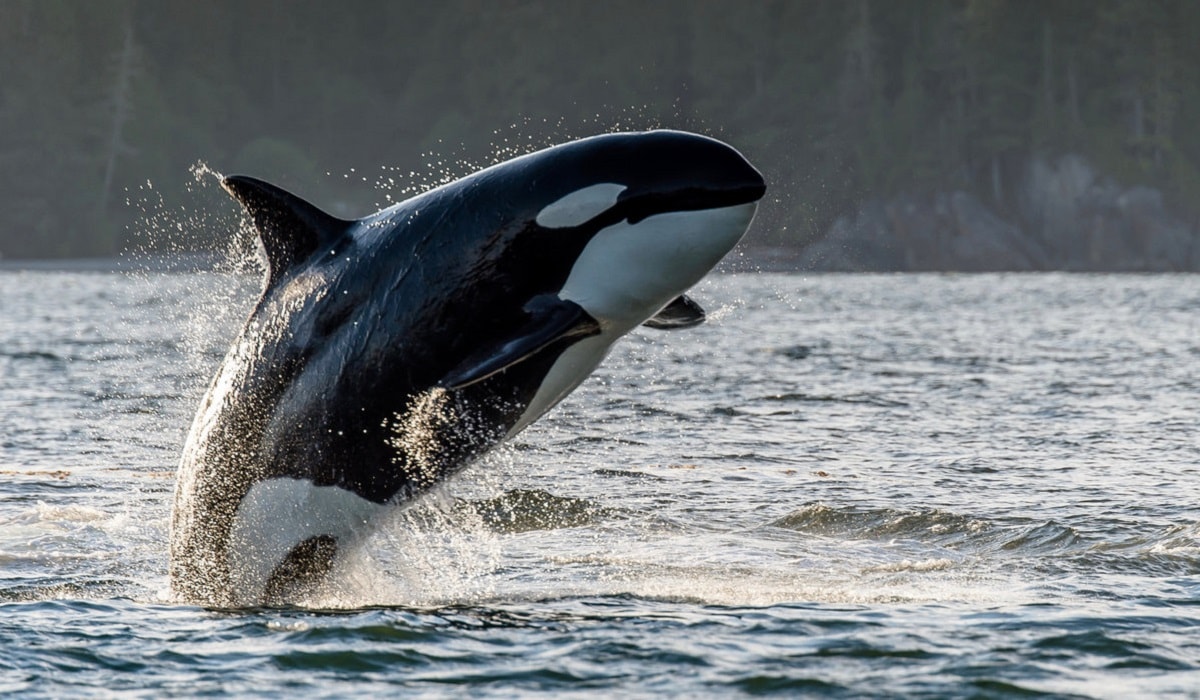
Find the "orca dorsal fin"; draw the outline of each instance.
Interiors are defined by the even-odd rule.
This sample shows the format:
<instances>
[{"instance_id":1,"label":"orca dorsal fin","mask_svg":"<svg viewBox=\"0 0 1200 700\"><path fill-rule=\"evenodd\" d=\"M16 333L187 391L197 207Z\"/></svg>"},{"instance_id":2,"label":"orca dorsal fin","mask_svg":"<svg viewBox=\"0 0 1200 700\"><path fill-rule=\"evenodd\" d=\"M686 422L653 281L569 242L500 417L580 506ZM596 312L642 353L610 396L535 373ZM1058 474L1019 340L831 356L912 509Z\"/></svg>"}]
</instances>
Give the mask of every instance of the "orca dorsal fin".
<instances>
[{"instance_id":1,"label":"orca dorsal fin","mask_svg":"<svg viewBox=\"0 0 1200 700\"><path fill-rule=\"evenodd\" d=\"M286 190L256 178L241 175L223 177L222 185L227 192L244 207L258 233L267 258L268 287L274 284L283 273L344 234L353 222L332 216Z\"/></svg>"}]
</instances>

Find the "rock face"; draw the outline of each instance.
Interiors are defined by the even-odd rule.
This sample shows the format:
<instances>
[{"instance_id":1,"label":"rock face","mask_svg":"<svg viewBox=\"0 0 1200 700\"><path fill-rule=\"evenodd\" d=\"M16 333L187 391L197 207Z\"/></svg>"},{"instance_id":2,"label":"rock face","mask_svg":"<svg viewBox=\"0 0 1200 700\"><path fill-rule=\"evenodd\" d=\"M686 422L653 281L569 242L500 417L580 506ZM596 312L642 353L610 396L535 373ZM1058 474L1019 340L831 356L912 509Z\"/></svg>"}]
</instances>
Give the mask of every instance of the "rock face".
<instances>
[{"instance_id":1,"label":"rock face","mask_svg":"<svg viewBox=\"0 0 1200 700\"><path fill-rule=\"evenodd\" d=\"M924 197L899 196L887 201L871 200L853 214L837 218L824 238L806 247L800 255L800 269L834 271L912 271L935 270L972 271L1086 270L1105 271L1200 271L1200 239L1195 226L1185 223L1166 210L1160 191L1145 187L1123 188L1100 176L1080 157L1067 155L1053 163L1041 158L1031 159L1018 192L1015 222L1002 218L972 194L959 191Z\"/></svg>"}]
</instances>

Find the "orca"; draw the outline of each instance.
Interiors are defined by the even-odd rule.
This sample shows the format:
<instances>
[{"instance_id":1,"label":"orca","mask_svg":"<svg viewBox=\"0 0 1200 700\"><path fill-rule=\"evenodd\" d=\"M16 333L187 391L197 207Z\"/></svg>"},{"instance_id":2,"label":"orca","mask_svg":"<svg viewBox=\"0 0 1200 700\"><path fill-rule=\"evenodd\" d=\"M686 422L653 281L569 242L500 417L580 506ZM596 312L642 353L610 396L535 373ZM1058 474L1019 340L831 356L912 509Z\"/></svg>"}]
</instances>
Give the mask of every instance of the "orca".
<instances>
[{"instance_id":1,"label":"orca","mask_svg":"<svg viewBox=\"0 0 1200 700\"><path fill-rule=\"evenodd\" d=\"M711 138L678 130L593 135L502 162L358 220L340 219L269 183L243 175L224 176L221 184L243 208L257 232L266 269L264 290L209 386L186 440L179 466L171 521L169 574L172 592L178 600L219 608L287 604L305 600L386 514L459 471L551 409L593 372L617 339L640 325L661 329L686 329L704 321L703 309L685 294L744 236L766 187L762 175L733 147Z\"/></svg>"}]
</instances>

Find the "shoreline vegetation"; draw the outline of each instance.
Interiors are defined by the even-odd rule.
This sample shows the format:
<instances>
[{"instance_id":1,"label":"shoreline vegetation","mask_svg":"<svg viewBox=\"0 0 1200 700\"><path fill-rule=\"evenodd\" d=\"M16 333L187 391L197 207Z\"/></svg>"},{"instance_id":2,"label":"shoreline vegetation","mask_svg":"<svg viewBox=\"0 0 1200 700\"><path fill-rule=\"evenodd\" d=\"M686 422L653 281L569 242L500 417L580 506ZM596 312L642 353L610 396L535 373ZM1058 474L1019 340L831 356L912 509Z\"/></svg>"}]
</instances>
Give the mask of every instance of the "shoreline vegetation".
<instances>
[{"instance_id":1,"label":"shoreline vegetation","mask_svg":"<svg viewBox=\"0 0 1200 700\"><path fill-rule=\"evenodd\" d=\"M481 166L546 145L605 131L677 128L712 134L740 148L763 171L770 188L746 243L765 258L793 260L798 270L1200 270L1200 62L1200 3L1181 0L1029 3L998 0L765 0L751 4L689 0L586 2L580 0L423 3L364 0L350 4L261 2L158 3L147 0L9 0L0 8L0 255L6 260L114 256L125 250L175 251L224 250L236 225L236 209L207 174L243 172L277 183L340 216L370 212Z\"/></svg>"}]
</instances>

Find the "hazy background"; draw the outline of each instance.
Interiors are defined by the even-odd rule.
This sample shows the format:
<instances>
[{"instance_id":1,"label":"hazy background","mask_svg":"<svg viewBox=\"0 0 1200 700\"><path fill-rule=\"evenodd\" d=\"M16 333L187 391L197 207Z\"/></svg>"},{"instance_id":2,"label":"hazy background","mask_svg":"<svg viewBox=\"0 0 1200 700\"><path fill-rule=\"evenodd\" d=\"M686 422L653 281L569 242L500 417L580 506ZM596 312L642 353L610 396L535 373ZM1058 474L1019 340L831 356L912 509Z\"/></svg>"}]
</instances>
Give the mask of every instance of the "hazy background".
<instances>
[{"instance_id":1,"label":"hazy background","mask_svg":"<svg viewBox=\"0 0 1200 700\"><path fill-rule=\"evenodd\" d=\"M443 173L466 174L458 162L491 163L497 154L618 128L677 127L717 135L742 149L765 173L771 189L748 242L812 269L1200 269L1200 134L1194 117L1200 94L1200 3L1183 0L1075 2L773 0L753 2L318 1L0 0L0 252L5 258L110 255L142 242L153 216L185 207L227 207L210 186L188 194L193 163L269 178L340 214L362 214ZM230 235L222 226L211 226L209 245ZM184 245L206 245L193 233Z\"/></svg>"}]
</instances>

